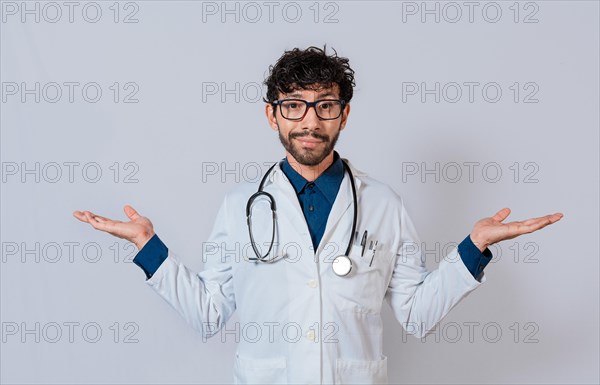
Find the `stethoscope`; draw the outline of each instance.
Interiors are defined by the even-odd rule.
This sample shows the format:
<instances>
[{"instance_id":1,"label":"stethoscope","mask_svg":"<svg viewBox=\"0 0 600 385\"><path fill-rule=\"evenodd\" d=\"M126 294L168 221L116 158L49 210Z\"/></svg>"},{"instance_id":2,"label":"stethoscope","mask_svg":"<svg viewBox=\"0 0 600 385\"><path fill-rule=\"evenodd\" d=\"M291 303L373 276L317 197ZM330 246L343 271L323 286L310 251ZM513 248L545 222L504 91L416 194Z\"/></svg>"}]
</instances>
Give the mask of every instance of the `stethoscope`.
<instances>
[{"instance_id":1,"label":"stethoscope","mask_svg":"<svg viewBox=\"0 0 600 385\"><path fill-rule=\"evenodd\" d=\"M256 257L248 257L249 260L264 262L273 262L278 259L267 259L273 247L275 237L276 207L275 200L272 195L263 190L264 184L269 174L278 163L274 163L268 170L263 177L261 181L257 192L250 197L247 203L246 210L247 222L251 244ZM251 209L253 201L260 196L265 196L269 201L272 214L272 236L270 245L265 255L261 255L257 247L253 237L251 219L252 214ZM339 276L346 276L352 271L352 262L349 256L352 245L353 236L356 231L358 206L357 205L357 194L353 175L351 170L346 162L342 160L344 166L349 175L352 188L354 209L353 215L352 232L344 255L340 255L335 257L332 264L332 268L334 273Z\"/></svg>"}]
</instances>

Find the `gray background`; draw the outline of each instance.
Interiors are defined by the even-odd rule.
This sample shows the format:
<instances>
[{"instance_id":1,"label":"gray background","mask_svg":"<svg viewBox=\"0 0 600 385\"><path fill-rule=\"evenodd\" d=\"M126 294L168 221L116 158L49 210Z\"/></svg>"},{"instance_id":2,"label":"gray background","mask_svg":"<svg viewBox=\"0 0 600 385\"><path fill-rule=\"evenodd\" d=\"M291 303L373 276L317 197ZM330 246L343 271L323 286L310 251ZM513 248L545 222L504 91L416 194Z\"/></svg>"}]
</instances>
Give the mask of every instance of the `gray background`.
<instances>
[{"instance_id":1,"label":"gray background","mask_svg":"<svg viewBox=\"0 0 600 385\"><path fill-rule=\"evenodd\" d=\"M486 268L488 282L462 302L424 342L406 335L385 305L385 353L389 358L390 383L599 383L598 284L599 5L597 1L474 2L472 19L464 2L272 2L272 17L265 3L136 1L132 2L76 2L72 20L64 3L26 2L33 14L22 13L22 2L2 2L1 47L2 110L1 115L1 309L1 383L230 383L236 336L219 335L205 342L145 284L143 272L127 261L134 255L131 245L77 222L70 212L85 209L123 220L122 205L129 203L152 220L163 241L192 269L202 270L201 251L224 193L238 181L253 180L284 153L275 134L268 126L257 91L268 67L287 49L326 44L350 59L357 81L349 122L338 143L338 151L361 169L392 186L404 199L426 248L428 266L434 268L445 250L464 238L477 220L510 206L513 221L560 211L566 216L551 228L496 245L494 262ZM103 93L95 103L82 98L82 87L97 82ZM439 82L439 95L406 92L412 83L432 90ZM64 82L79 82L71 102ZM467 82L480 83L469 101ZM62 97L56 96L54 83L61 85ZM494 101L494 90L499 87L503 93ZM475 164L471 177L465 164ZM464 93L456 98L456 83ZM435 13L422 13L424 5ZM95 23L95 10L103 11Z\"/></svg>"}]
</instances>

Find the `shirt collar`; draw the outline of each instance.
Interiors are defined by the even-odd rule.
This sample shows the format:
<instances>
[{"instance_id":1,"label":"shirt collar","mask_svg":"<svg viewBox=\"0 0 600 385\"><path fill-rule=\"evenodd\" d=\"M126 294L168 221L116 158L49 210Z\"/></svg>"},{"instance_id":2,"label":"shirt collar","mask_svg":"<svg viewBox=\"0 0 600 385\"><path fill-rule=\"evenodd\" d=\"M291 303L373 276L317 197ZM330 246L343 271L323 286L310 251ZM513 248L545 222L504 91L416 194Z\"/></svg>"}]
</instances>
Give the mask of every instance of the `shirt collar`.
<instances>
[{"instance_id":1,"label":"shirt collar","mask_svg":"<svg viewBox=\"0 0 600 385\"><path fill-rule=\"evenodd\" d=\"M332 204L335 200L342 180L344 175L344 169L343 162L338 153L334 150L334 162L313 182ZM291 167L286 157L283 161L281 168L284 173L290 181L297 194L300 194L307 184L310 183L304 177Z\"/></svg>"}]
</instances>

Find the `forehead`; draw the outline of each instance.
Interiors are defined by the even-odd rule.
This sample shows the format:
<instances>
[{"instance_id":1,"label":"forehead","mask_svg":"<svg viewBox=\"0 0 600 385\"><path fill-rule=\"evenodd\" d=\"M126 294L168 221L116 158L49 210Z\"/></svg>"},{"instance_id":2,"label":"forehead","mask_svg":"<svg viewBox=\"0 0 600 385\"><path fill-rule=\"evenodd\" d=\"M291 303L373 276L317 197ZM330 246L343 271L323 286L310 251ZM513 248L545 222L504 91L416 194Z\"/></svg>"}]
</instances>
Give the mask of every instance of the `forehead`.
<instances>
[{"instance_id":1,"label":"forehead","mask_svg":"<svg viewBox=\"0 0 600 385\"><path fill-rule=\"evenodd\" d=\"M322 98L326 97L335 98L339 98L339 93L340 91L338 83L333 83L330 87L325 87L319 84L315 84L310 86L306 88L300 88L292 84L292 89L289 93L285 93L279 92L280 98L302 98L306 99L313 98Z\"/></svg>"}]
</instances>

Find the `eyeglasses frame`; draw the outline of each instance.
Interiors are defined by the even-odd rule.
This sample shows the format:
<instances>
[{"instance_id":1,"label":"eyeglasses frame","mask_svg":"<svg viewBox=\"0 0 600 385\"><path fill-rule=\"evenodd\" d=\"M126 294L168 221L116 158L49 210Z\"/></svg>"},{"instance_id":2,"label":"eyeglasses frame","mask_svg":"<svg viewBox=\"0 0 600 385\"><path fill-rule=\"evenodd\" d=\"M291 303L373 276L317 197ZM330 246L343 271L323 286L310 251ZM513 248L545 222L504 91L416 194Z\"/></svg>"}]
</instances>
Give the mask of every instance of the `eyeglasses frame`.
<instances>
[{"instance_id":1,"label":"eyeglasses frame","mask_svg":"<svg viewBox=\"0 0 600 385\"><path fill-rule=\"evenodd\" d=\"M301 121L306 115L311 107L313 107L315 111L316 116L321 120L334 120L339 118L343 114L343 110L346 104L345 100L339 99L325 99L317 100L313 102L309 102L302 99L298 99L293 98L287 99L276 100L270 103L273 107L280 106L283 102L294 101L301 102L305 104L306 108L302 117L292 119L285 117L282 112L282 117L287 120L294 121ZM339 115L334 118L322 118L319 114L316 109L317 104L325 101L332 101L339 102L341 107Z\"/></svg>"}]
</instances>

